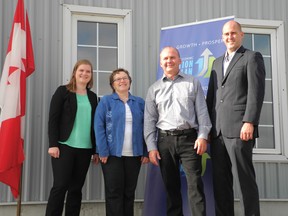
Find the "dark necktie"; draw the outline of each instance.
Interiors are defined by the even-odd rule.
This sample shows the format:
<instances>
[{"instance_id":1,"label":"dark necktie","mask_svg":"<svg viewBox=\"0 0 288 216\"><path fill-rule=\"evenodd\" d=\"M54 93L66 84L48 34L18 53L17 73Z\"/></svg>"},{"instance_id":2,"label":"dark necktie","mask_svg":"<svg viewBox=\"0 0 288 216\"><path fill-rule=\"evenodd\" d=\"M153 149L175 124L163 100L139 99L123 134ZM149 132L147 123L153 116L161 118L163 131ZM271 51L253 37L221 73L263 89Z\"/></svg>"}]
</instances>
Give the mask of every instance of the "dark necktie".
<instances>
[{"instance_id":1,"label":"dark necktie","mask_svg":"<svg viewBox=\"0 0 288 216\"><path fill-rule=\"evenodd\" d=\"M230 58L228 52L225 59L227 63L228 61L229 63Z\"/></svg>"}]
</instances>

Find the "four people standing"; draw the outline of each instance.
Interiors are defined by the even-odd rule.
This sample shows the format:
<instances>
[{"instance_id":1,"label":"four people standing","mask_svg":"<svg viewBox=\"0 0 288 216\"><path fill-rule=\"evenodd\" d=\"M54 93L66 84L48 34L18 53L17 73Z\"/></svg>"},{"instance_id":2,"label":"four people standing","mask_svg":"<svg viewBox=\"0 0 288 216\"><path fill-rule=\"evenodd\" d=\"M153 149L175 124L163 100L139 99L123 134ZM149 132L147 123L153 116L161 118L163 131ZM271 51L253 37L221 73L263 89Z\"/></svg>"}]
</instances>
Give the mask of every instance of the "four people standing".
<instances>
[{"instance_id":1,"label":"four people standing","mask_svg":"<svg viewBox=\"0 0 288 216\"><path fill-rule=\"evenodd\" d=\"M211 125L204 95L200 82L190 75L180 73L179 68L181 60L178 50L172 47L166 47L161 51L160 58L160 65L164 72L163 77L157 81L149 88L145 104L144 131L145 140L148 148L150 162L158 166L159 161L162 176L167 193L167 216L183 216L181 190L180 167L181 164L186 175L188 188L188 194L191 211L194 216L202 216L206 215L204 190L201 175L202 168L201 165L201 155L207 150L207 140Z\"/></svg>"},{"instance_id":2,"label":"four people standing","mask_svg":"<svg viewBox=\"0 0 288 216\"><path fill-rule=\"evenodd\" d=\"M113 91L112 95L106 95L101 99L96 112L94 126L95 130L97 147L104 177L105 185L106 216L134 216L134 205L135 191L137 184L138 177L141 165L149 161L143 135L144 111L144 99L131 95L129 92L132 80L128 71L120 68L113 71L110 77L110 85Z\"/></svg>"},{"instance_id":3,"label":"four people standing","mask_svg":"<svg viewBox=\"0 0 288 216\"><path fill-rule=\"evenodd\" d=\"M223 26L222 37L227 49L226 53L215 60L212 67L207 96L207 104L213 127L211 131L211 148L213 171L214 193L215 197L216 213L217 216L234 216L234 210L233 177L239 183L240 189L240 198L244 216L259 216L259 197L252 160L252 151L255 144L255 140L258 136L258 127L260 115L264 97L265 81L265 71L264 62L262 56L259 52L254 52L244 48L242 42L244 36L240 24L233 20L228 22Z\"/></svg>"},{"instance_id":4,"label":"four people standing","mask_svg":"<svg viewBox=\"0 0 288 216\"><path fill-rule=\"evenodd\" d=\"M244 36L240 24L232 20L223 25L222 37L227 49L224 55L216 59L213 64L207 95L207 106L200 82L193 77L180 72L181 59L178 50L173 47L165 47L160 53L160 65L164 72L163 77L149 88L145 104L143 99L130 94L131 78L128 71L120 68L113 71L110 77L110 83L113 93L102 98L95 113L97 102L97 95L90 91L93 81L92 64L86 60L81 60L76 63L69 84L58 88L52 98L49 115L49 154L51 155L54 181L50 194L45 215L62 215L65 196L67 191L65 215L79 215L82 195L81 191L91 159L97 164L99 159L95 149L95 133L97 142L97 151L101 162L105 184L106 216L132 216L138 176L142 164L150 162L160 168L167 194L167 216L183 216L181 190L180 166L182 166L187 179L189 202L193 216L206 216L204 191L201 175L201 155L207 150L207 141L211 126L210 117L212 122L212 129L210 134L216 216L234 216L234 204L233 177L240 185L240 198L245 216L260 216L259 197L252 160L252 152L258 133L259 119L264 97L265 81L265 69L262 54L243 48L242 41ZM144 136L149 153L149 160L144 140Z\"/></svg>"}]
</instances>

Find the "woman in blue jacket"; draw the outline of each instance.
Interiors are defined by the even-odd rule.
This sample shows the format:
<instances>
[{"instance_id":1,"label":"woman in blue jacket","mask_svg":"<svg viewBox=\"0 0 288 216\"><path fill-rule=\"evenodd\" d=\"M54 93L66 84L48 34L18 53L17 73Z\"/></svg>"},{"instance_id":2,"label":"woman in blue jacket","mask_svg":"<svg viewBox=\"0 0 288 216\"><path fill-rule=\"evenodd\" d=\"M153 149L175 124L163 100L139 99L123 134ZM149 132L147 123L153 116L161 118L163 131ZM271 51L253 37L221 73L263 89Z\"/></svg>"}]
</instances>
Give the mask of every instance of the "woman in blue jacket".
<instances>
[{"instance_id":1,"label":"woman in blue jacket","mask_svg":"<svg viewBox=\"0 0 288 216\"><path fill-rule=\"evenodd\" d=\"M142 98L131 95L129 91L132 80L127 70L120 68L113 71L110 77L110 85L113 91L111 95L104 96L100 101L96 110L94 124L94 128L96 136L96 141L97 149L101 163L104 177L105 185L106 216L133 216L134 206L135 190L137 185L137 181L141 165L148 162L147 152L143 137L144 101Z\"/></svg>"},{"instance_id":2,"label":"woman in blue jacket","mask_svg":"<svg viewBox=\"0 0 288 216\"><path fill-rule=\"evenodd\" d=\"M58 87L52 98L50 105L48 129L49 141L49 147L48 152L51 157L52 163L53 179L54 177L53 186L50 193L46 210L46 216L61 216L63 209L65 196L67 192L65 211L65 216L78 216L80 212L82 196L81 192L92 157L92 159L97 165L98 161L98 157L96 150L93 119L97 104L97 95L90 90L93 83L93 72L91 63L87 60L79 60L74 67L70 82L66 85Z\"/></svg>"}]
</instances>

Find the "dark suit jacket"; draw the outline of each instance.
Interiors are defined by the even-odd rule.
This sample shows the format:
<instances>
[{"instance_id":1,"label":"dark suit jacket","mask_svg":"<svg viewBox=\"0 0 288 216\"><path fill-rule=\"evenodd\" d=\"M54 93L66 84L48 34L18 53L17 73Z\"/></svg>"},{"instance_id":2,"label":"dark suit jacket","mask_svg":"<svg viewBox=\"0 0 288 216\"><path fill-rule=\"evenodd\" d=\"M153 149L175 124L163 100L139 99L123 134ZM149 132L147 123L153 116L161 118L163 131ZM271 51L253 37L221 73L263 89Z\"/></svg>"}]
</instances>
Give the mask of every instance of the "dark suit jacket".
<instances>
[{"instance_id":1,"label":"dark suit jacket","mask_svg":"<svg viewBox=\"0 0 288 216\"><path fill-rule=\"evenodd\" d=\"M212 137L217 137L221 131L222 135L229 138L239 138L241 129L244 122L251 122L255 127L254 134L254 138L258 137L258 127L260 115L264 97L265 85L265 69L262 55L258 52L251 51L241 46L235 54L226 71L225 77L223 77L223 65L224 55L216 59L213 64L209 84L207 95L207 104L212 124L212 129L211 131Z\"/></svg>"},{"instance_id":2,"label":"dark suit jacket","mask_svg":"<svg viewBox=\"0 0 288 216\"><path fill-rule=\"evenodd\" d=\"M76 115L77 109L77 103L76 94L67 90L66 86L59 86L56 91L52 97L50 105L48 128L49 143L49 147L58 147L59 145L58 141L66 141L69 137L72 131ZM91 115L91 138L93 150L93 154L95 154L96 150L95 136L94 131L94 115L97 105L97 95L93 92L87 89L87 93L91 106L92 110Z\"/></svg>"}]
</instances>

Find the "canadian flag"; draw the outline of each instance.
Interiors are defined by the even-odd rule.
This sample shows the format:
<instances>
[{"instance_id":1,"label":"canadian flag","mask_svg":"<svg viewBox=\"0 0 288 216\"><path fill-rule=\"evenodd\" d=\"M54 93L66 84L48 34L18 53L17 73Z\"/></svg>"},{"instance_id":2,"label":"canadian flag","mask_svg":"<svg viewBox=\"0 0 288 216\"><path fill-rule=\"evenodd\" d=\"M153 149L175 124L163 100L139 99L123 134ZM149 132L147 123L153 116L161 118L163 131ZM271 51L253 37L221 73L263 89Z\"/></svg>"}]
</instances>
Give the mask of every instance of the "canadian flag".
<instances>
[{"instance_id":1,"label":"canadian flag","mask_svg":"<svg viewBox=\"0 0 288 216\"><path fill-rule=\"evenodd\" d=\"M23 149L24 139L25 110L26 104L26 78L35 70L34 57L31 38L30 27L27 12L25 17L24 4L23 0L18 0L17 6L15 14L6 56L0 82L0 181L10 186L14 198L17 198L19 194L19 187L21 172L21 167L24 160L24 153Z\"/></svg>"}]
</instances>

